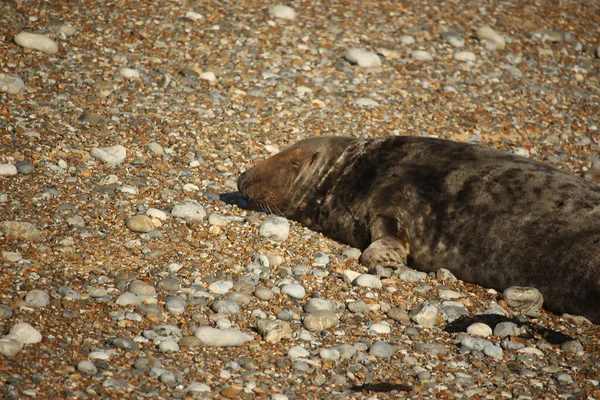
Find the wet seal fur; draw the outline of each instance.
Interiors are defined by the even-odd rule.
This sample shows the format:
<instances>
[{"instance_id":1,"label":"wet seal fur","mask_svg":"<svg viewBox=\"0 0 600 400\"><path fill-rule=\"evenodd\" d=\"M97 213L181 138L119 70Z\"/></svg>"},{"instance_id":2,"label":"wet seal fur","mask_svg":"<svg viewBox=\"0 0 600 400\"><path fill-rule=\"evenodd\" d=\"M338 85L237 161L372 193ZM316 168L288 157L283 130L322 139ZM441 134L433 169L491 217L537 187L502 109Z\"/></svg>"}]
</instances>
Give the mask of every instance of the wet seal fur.
<instances>
[{"instance_id":1,"label":"wet seal fur","mask_svg":"<svg viewBox=\"0 0 600 400\"><path fill-rule=\"evenodd\" d=\"M426 272L447 268L461 280L500 290L513 286L535 286L544 295L544 307L553 312L583 315L596 324L600 324L600 186L545 164L483 146L422 137L397 137L366 139L339 137L318 137L304 140L260 163L240 176L237 187L247 197L267 209L297 221L336 240L364 250L360 261L367 267L405 264Z\"/></svg>"}]
</instances>

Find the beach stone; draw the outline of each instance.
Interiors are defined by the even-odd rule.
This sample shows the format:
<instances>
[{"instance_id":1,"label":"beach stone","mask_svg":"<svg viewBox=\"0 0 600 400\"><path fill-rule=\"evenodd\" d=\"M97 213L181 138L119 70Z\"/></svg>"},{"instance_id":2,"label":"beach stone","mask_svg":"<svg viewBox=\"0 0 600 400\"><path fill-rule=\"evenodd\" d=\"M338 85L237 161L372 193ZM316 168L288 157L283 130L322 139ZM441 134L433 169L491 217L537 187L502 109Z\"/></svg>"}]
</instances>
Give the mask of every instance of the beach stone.
<instances>
[{"instance_id":1,"label":"beach stone","mask_svg":"<svg viewBox=\"0 0 600 400\"><path fill-rule=\"evenodd\" d=\"M123 77L127 79L138 79L140 78L140 74L138 70L131 68L125 67L123 67L119 69L119 74Z\"/></svg>"},{"instance_id":2,"label":"beach stone","mask_svg":"<svg viewBox=\"0 0 600 400\"><path fill-rule=\"evenodd\" d=\"M126 222L126 226L131 230L135 232L140 232L145 233L150 232L155 229L154 225L151 218L146 215L134 215L136 216L129 217Z\"/></svg>"},{"instance_id":3,"label":"beach stone","mask_svg":"<svg viewBox=\"0 0 600 400\"><path fill-rule=\"evenodd\" d=\"M349 284L353 284L353 283L361 274L355 271L351 270L344 270L343 272L343 276L344 282L348 283Z\"/></svg>"},{"instance_id":4,"label":"beach stone","mask_svg":"<svg viewBox=\"0 0 600 400\"><path fill-rule=\"evenodd\" d=\"M23 258L21 254L17 252L2 251L1 253L3 261L15 263L21 261Z\"/></svg>"},{"instance_id":5,"label":"beach stone","mask_svg":"<svg viewBox=\"0 0 600 400\"><path fill-rule=\"evenodd\" d=\"M233 287L233 282L227 281L215 281L208 286L208 290L210 293L217 294L225 294L229 292Z\"/></svg>"},{"instance_id":6,"label":"beach stone","mask_svg":"<svg viewBox=\"0 0 600 400\"><path fill-rule=\"evenodd\" d=\"M18 338L8 335L9 336L0 337L0 354L5 355L3 356L9 357L13 356L19 353L23 348L23 344Z\"/></svg>"},{"instance_id":7,"label":"beach stone","mask_svg":"<svg viewBox=\"0 0 600 400\"><path fill-rule=\"evenodd\" d=\"M56 43L51 39L44 35L27 32L21 32L14 36L15 43L25 48L28 48L40 51L46 54L52 55L58 53L58 47Z\"/></svg>"},{"instance_id":8,"label":"beach stone","mask_svg":"<svg viewBox=\"0 0 600 400\"><path fill-rule=\"evenodd\" d=\"M327 311L316 311L309 313L303 314L303 325L305 329L312 332L325 330L337 325L339 321L337 316L335 313Z\"/></svg>"},{"instance_id":9,"label":"beach stone","mask_svg":"<svg viewBox=\"0 0 600 400\"><path fill-rule=\"evenodd\" d=\"M386 315L390 318L405 325L409 324L410 322L410 318L407 312L399 307L394 307L396 308L392 308L386 312Z\"/></svg>"},{"instance_id":10,"label":"beach stone","mask_svg":"<svg viewBox=\"0 0 600 400\"><path fill-rule=\"evenodd\" d=\"M469 335L473 336L484 337L491 336L492 334L492 328L486 324L482 323L475 323L468 326L466 331Z\"/></svg>"},{"instance_id":11,"label":"beach stone","mask_svg":"<svg viewBox=\"0 0 600 400\"><path fill-rule=\"evenodd\" d=\"M306 294L306 291L302 285L296 284L287 284L282 286L281 291L283 294L287 295L292 298L300 300L304 298Z\"/></svg>"},{"instance_id":12,"label":"beach stone","mask_svg":"<svg viewBox=\"0 0 600 400\"><path fill-rule=\"evenodd\" d=\"M476 30L476 35L479 40L484 42L488 50L494 50L496 49L501 50L505 48L505 42L504 38L488 25L485 25Z\"/></svg>"},{"instance_id":13,"label":"beach stone","mask_svg":"<svg viewBox=\"0 0 600 400\"><path fill-rule=\"evenodd\" d=\"M141 299L135 294L130 292L126 292L118 296L116 300L115 299L115 304L123 306L131 305L136 306L141 304Z\"/></svg>"},{"instance_id":14,"label":"beach stone","mask_svg":"<svg viewBox=\"0 0 600 400\"><path fill-rule=\"evenodd\" d=\"M143 281L139 280L134 280L130 282L128 291L139 296L156 296L157 293L155 288L151 285L150 285Z\"/></svg>"},{"instance_id":15,"label":"beach stone","mask_svg":"<svg viewBox=\"0 0 600 400\"><path fill-rule=\"evenodd\" d=\"M425 327L430 327L439 324L441 319L440 312L439 308L433 305L425 303L421 303L414 307L409 314L411 319L418 324Z\"/></svg>"},{"instance_id":16,"label":"beach stone","mask_svg":"<svg viewBox=\"0 0 600 400\"><path fill-rule=\"evenodd\" d=\"M408 46L415 44L416 41L413 36L407 35L403 35L398 39L401 44Z\"/></svg>"},{"instance_id":17,"label":"beach stone","mask_svg":"<svg viewBox=\"0 0 600 400\"><path fill-rule=\"evenodd\" d=\"M35 171L35 167L32 163L24 161L20 161L22 162L17 162L15 165L19 174L25 175L29 175Z\"/></svg>"},{"instance_id":18,"label":"beach stone","mask_svg":"<svg viewBox=\"0 0 600 400\"><path fill-rule=\"evenodd\" d=\"M335 302L324 299L318 298L313 298L306 302L303 307L303 310L308 313L314 312L321 311L335 312L337 310L337 306Z\"/></svg>"},{"instance_id":19,"label":"beach stone","mask_svg":"<svg viewBox=\"0 0 600 400\"><path fill-rule=\"evenodd\" d=\"M453 58L458 61L469 62L475 62L477 59L476 55L472 52L468 51L458 51L453 54Z\"/></svg>"},{"instance_id":20,"label":"beach stone","mask_svg":"<svg viewBox=\"0 0 600 400\"><path fill-rule=\"evenodd\" d=\"M438 279L447 281L452 282L456 282L457 278L452 274L452 272L444 268L439 268L441 269L436 270L436 278Z\"/></svg>"},{"instance_id":21,"label":"beach stone","mask_svg":"<svg viewBox=\"0 0 600 400\"><path fill-rule=\"evenodd\" d=\"M381 289L383 286L381 280L375 276L370 274L362 274L357 277L353 280L353 285L358 286L365 287L373 289Z\"/></svg>"},{"instance_id":22,"label":"beach stone","mask_svg":"<svg viewBox=\"0 0 600 400\"><path fill-rule=\"evenodd\" d=\"M525 315L533 317L539 317L544 298L537 288L529 287L524 287L514 286L507 289L503 292L503 297L509 307L517 309Z\"/></svg>"},{"instance_id":23,"label":"beach stone","mask_svg":"<svg viewBox=\"0 0 600 400\"><path fill-rule=\"evenodd\" d=\"M93 376L97 374L98 370L94 363L88 360L81 360L77 365L77 370L82 373L86 375Z\"/></svg>"},{"instance_id":24,"label":"beach stone","mask_svg":"<svg viewBox=\"0 0 600 400\"><path fill-rule=\"evenodd\" d=\"M25 85L23 81L20 77L14 75L10 75L2 73L0 73L0 93L17 94L21 92L25 89ZM2 168L0 163L0 165L0 171Z\"/></svg>"},{"instance_id":25,"label":"beach stone","mask_svg":"<svg viewBox=\"0 0 600 400\"><path fill-rule=\"evenodd\" d=\"M310 356L310 352L302 346L297 345L290 348L287 353L288 358L293 361L299 358L307 358Z\"/></svg>"},{"instance_id":26,"label":"beach stone","mask_svg":"<svg viewBox=\"0 0 600 400\"><path fill-rule=\"evenodd\" d=\"M347 50L345 57L348 61L361 67L366 68L370 68L379 67L382 65L381 60L376 53L359 48L354 48Z\"/></svg>"},{"instance_id":27,"label":"beach stone","mask_svg":"<svg viewBox=\"0 0 600 400\"><path fill-rule=\"evenodd\" d=\"M584 349L581 343L580 343L576 340L571 340L564 342L561 346L561 350L566 353L573 354L582 354L584 351Z\"/></svg>"},{"instance_id":28,"label":"beach stone","mask_svg":"<svg viewBox=\"0 0 600 400\"><path fill-rule=\"evenodd\" d=\"M126 160L127 151L125 147L121 145L116 145L114 146L99 148L95 147L90 150L91 156L107 164L110 164L114 166L121 164Z\"/></svg>"},{"instance_id":29,"label":"beach stone","mask_svg":"<svg viewBox=\"0 0 600 400\"><path fill-rule=\"evenodd\" d=\"M368 328L368 332L372 333L381 334L389 334L391 331L391 327L386 323L376 323L372 325Z\"/></svg>"},{"instance_id":30,"label":"beach stone","mask_svg":"<svg viewBox=\"0 0 600 400\"><path fill-rule=\"evenodd\" d=\"M259 333L267 343L277 343L284 339L292 339L292 330L290 326L287 322L279 320L268 320L262 319L257 321L256 325Z\"/></svg>"},{"instance_id":31,"label":"beach stone","mask_svg":"<svg viewBox=\"0 0 600 400\"><path fill-rule=\"evenodd\" d=\"M378 358L388 358L393 356L396 351L396 347L390 344L385 342L378 341L373 343L369 349L369 355L374 356Z\"/></svg>"},{"instance_id":32,"label":"beach stone","mask_svg":"<svg viewBox=\"0 0 600 400\"><path fill-rule=\"evenodd\" d=\"M212 310L217 313L227 315L232 315L239 314L240 310L239 306L236 302L229 300L216 300L211 306Z\"/></svg>"},{"instance_id":33,"label":"beach stone","mask_svg":"<svg viewBox=\"0 0 600 400\"><path fill-rule=\"evenodd\" d=\"M425 280L427 276L427 273L421 271L411 270L406 270L401 272L398 276L399 279L406 282L419 282Z\"/></svg>"},{"instance_id":34,"label":"beach stone","mask_svg":"<svg viewBox=\"0 0 600 400\"><path fill-rule=\"evenodd\" d=\"M41 342L42 338L42 334L28 323L16 323L10 330L9 335L14 337L21 341L24 344L32 344Z\"/></svg>"},{"instance_id":35,"label":"beach stone","mask_svg":"<svg viewBox=\"0 0 600 400\"><path fill-rule=\"evenodd\" d=\"M443 355L448 353L448 351L444 345L437 343L418 343L414 345L414 351L421 351L427 354L432 356Z\"/></svg>"},{"instance_id":36,"label":"beach stone","mask_svg":"<svg viewBox=\"0 0 600 400\"><path fill-rule=\"evenodd\" d=\"M358 260L360 257L362 253L360 249L354 248L346 248L342 251L342 255L349 259Z\"/></svg>"},{"instance_id":37,"label":"beach stone","mask_svg":"<svg viewBox=\"0 0 600 400\"><path fill-rule=\"evenodd\" d=\"M29 305L33 307L37 307L41 308L47 306L50 302L50 296L46 291L38 289L33 289L27 293L24 299Z\"/></svg>"},{"instance_id":38,"label":"beach stone","mask_svg":"<svg viewBox=\"0 0 600 400\"><path fill-rule=\"evenodd\" d=\"M36 226L28 222L12 221L2 221L0 224L0 231L3 232L5 236L15 238L20 240L35 241L41 241L44 239L41 233Z\"/></svg>"},{"instance_id":39,"label":"beach stone","mask_svg":"<svg viewBox=\"0 0 600 400\"><path fill-rule=\"evenodd\" d=\"M269 219L261 224L258 231L259 235L264 237L272 241L277 242L283 242L288 238L289 234L289 224L288 220L282 217L270 217Z\"/></svg>"},{"instance_id":40,"label":"beach stone","mask_svg":"<svg viewBox=\"0 0 600 400\"><path fill-rule=\"evenodd\" d=\"M159 343L158 348L161 353L172 352L177 352L181 349L180 348L178 344L174 339L170 338L164 340Z\"/></svg>"},{"instance_id":41,"label":"beach stone","mask_svg":"<svg viewBox=\"0 0 600 400\"><path fill-rule=\"evenodd\" d=\"M213 226L217 226L224 227L229 223L229 219L225 216L213 213L212 213L208 215L208 221L209 225Z\"/></svg>"},{"instance_id":42,"label":"beach stone","mask_svg":"<svg viewBox=\"0 0 600 400\"><path fill-rule=\"evenodd\" d=\"M357 98L359 99L355 100L355 104L359 106L372 107L376 107L380 105L380 103L372 99L368 98Z\"/></svg>"},{"instance_id":43,"label":"beach stone","mask_svg":"<svg viewBox=\"0 0 600 400\"><path fill-rule=\"evenodd\" d=\"M269 7L268 11L270 16L274 18L289 20L294 20L296 17L296 13L294 9L288 6L284 5L274 5Z\"/></svg>"},{"instance_id":44,"label":"beach stone","mask_svg":"<svg viewBox=\"0 0 600 400\"><path fill-rule=\"evenodd\" d=\"M506 321L507 322L502 322L497 324L494 328L493 331L493 335L499 337L504 337L517 335L519 331L518 325L512 322Z\"/></svg>"},{"instance_id":45,"label":"beach stone","mask_svg":"<svg viewBox=\"0 0 600 400\"><path fill-rule=\"evenodd\" d=\"M191 382L186 389L186 393L207 393L211 392L211 387L208 385L204 383L196 382Z\"/></svg>"},{"instance_id":46,"label":"beach stone","mask_svg":"<svg viewBox=\"0 0 600 400\"><path fill-rule=\"evenodd\" d=\"M266 301L273 299L275 295L275 293L271 290L267 288L263 287L257 287L254 292L254 296L261 300L265 300Z\"/></svg>"},{"instance_id":47,"label":"beach stone","mask_svg":"<svg viewBox=\"0 0 600 400\"><path fill-rule=\"evenodd\" d=\"M184 200L184 201L174 206L171 211L171 215L175 217L184 218L190 220L195 220L200 221L205 218L206 214L204 207L194 200Z\"/></svg>"},{"instance_id":48,"label":"beach stone","mask_svg":"<svg viewBox=\"0 0 600 400\"><path fill-rule=\"evenodd\" d=\"M184 336L178 343L181 349L182 348L197 348L201 346L202 345L202 341L195 336Z\"/></svg>"},{"instance_id":49,"label":"beach stone","mask_svg":"<svg viewBox=\"0 0 600 400\"><path fill-rule=\"evenodd\" d=\"M465 43L465 41L458 33L450 31L442 32L441 36L453 46L453 47L458 48L464 47Z\"/></svg>"},{"instance_id":50,"label":"beach stone","mask_svg":"<svg viewBox=\"0 0 600 400\"><path fill-rule=\"evenodd\" d=\"M177 296L171 296L166 300L165 305L165 307L169 313L176 316L184 313L186 309L186 303L181 297Z\"/></svg>"},{"instance_id":51,"label":"beach stone","mask_svg":"<svg viewBox=\"0 0 600 400\"><path fill-rule=\"evenodd\" d=\"M421 61L432 61L433 57L429 52L420 50L415 50L411 52L411 57L416 60Z\"/></svg>"},{"instance_id":52,"label":"beach stone","mask_svg":"<svg viewBox=\"0 0 600 400\"><path fill-rule=\"evenodd\" d=\"M9 306L2 304L0 304L0 320L5 320L11 318L12 314L12 310Z\"/></svg>"},{"instance_id":53,"label":"beach stone","mask_svg":"<svg viewBox=\"0 0 600 400\"><path fill-rule=\"evenodd\" d=\"M197 338L201 340L204 345L218 347L235 347L240 346L249 341L254 340L253 336L242 332L234 328L224 329L218 329L205 326L197 329L194 334Z\"/></svg>"},{"instance_id":54,"label":"beach stone","mask_svg":"<svg viewBox=\"0 0 600 400\"><path fill-rule=\"evenodd\" d=\"M493 345L489 345L484 348L483 351L485 355L498 359L502 359L504 355L504 353L501 347Z\"/></svg>"}]
</instances>

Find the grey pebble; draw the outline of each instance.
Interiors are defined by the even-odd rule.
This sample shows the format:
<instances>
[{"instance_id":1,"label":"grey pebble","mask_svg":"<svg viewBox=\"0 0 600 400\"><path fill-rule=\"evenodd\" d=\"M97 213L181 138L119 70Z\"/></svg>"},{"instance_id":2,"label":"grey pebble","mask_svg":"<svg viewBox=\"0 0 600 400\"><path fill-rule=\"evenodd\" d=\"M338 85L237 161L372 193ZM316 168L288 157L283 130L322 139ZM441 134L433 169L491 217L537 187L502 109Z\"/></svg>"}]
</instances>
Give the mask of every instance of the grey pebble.
<instances>
[{"instance_id":1,"label":"grey pebble","mask_svg":"<svg viewBox=\"0 0 600 400\"><path fill-rule=\"evenodd\" d=\"M122 294L116 299L115 303L118 305L123 305L121 306L130 305L137 306L141 304L141 299L136 294L129 292L127 292Z\"/></svg>"},{"instance_id":2,"label":"grey pebble","mask_svg":"<svg viewBox=\"0 0 600 400\"><path fill-rule=\"evenodd\" d=\"M107 378L103 383L102 385L103 387L112 389L116 391L119 390L130 391L134 389L134 387L128 383L122 380L110 378Z\"/></svg>"},{"instance_id":3,"label":"grey pebble","mask_svg":"<svg viewBox=\"0 0 600 400\"><path fill-rule=\"evenodd\" d=\"M154 287L140 280L133 280L129 285L129 292L133 293L137 295L150 296L156 296L157 293Z\"/></svg>"},{"instance_id":4,"label":"grey pebble","mask_svg":"<svg viewBox=\"0 0 600 400\"><path fill-rule=\"evenodd\" d=\"M50 302L50 296L46 291L37 289L33 289L27 293L25 297L25 301L30 305L34 307L43 307L47 306Z\"/></svg>"},{"instance_id":5,"label":"grey pebble","mask_svg":"<svg viewBox=\"0 0 600 400\"><path fill-rule=\"evenodd\" d=\"M35 166L31 163L23 161L22 162L18 162L15 164L15 168L16 166L18 172L23 175L27 175L33 173L35 170Z\"/></svg>"},{"instance_id":6,"label":"grey pebble","mask_svg":"<svg viewBox=\"0 0 600 400\"><path fill-rule=\"evenodd\" d=\"M168 277L168 278L161 279L157 284L158 288L170 293L177 292L181 287L181 282L179 278L172 277Z\"/></svg>"},{"instance_id":7,"label":"grey pebble","mask_svg":"<svg viewBox=\"0 0 600 400\"><path fill-rule=\"evenodd\" d=\"M319 331L324 330L337 325L339 321L335 313L327 311L314 311L316 312L307 313L303 315L303 327L309 331Z\"/></svg>"},{"instance_id":8,"label":"grey pebble","mask_svg":"<svg viewBox=\"0 0 600 400\"><path fill-rule=\"evenodd\" d=\"M171 314L176 316L184 313L187 305L184 299L178 296L169 296L166 300L165 307Z\"/></svg>"},{"instance_id":9,"label":"grey pebble","mask_svg":"<svg viewBox=\"0 0 600 400\"><path fill-rule=\"evenodd\" d=\"M499 337L504 337L517 335L519 330L518 325L512 322L506 321L504 322L499 323L494 327L493 331L493 335Z\"/></svg>"},{"instance_id":10,"label":"grey pebble","mask_svg":"<svg viewBox=\"0 0 600 400\"><path fill-rule=\"evenodd\" d=\"M539 316L543 301L543 297L537 288L529 287L523 287L513 286L503 291L503 297L509 307L518 309L520 311L525 315L533 317Z\"/></svg>"},{"instance_id":11,"label":"grey pebble","mask_svg":"<svg viewBox=\"0 0 600 400\"><path fill-rule=\"evenodd\" d=\"M394 355L396 351L396 347L390 344L385 342L378 341L373 343L369 349L369 355L374 356L380 358L388 358Z\"/></svg>"},{"instance_id":12,"label":"grey pebble","mask_svg":"<svg viewBox=\"0 0 600 400\"><path fill-rule=\"evenodd\" d=\"M281 292L286 295L295 299L299 300L304 298L306 294L306 291L302 285L298 284L286 284L281 287Z\"/></svg>"},{"instance_id":13,"label":"grey pebble","mask_svg":"<svg viewBox=\"0 0 600 400\"><path fill-rule=\"evenodd\" d=\"M337 310L337 306L335 302L324 299L318 298L312 298L303 305L303 310L308 313L319 311L323 311L334 312Z\"/></svg>"},{"instance_id":14,"label":"grey pebble","mask_svg":"<svg viewBox=\"0 0 600 400\"><path fill-rule=\"evenodd\" d=\"M228 315L232 315L239 314L240 310L239 305L235 302L230 300L226 300L220 299L222 300L217 300L211 305L211 309L215 312L221 314Z\"/></svg>"},{"instance_id":15,"label":"grey pebble","mask_svg":"<svg viewBox=\"0 0 600 400\"><path fill-rule=\"evenodd\" d=\"M257 287L254 292L254 296L261 300L272 300L275 295L275 293L271 290L267 288L261 287Z\"/></svg>"},{"instance_id":16,"label":"grey pebble","mask_svg":"<svg viewBox=\"0 0 600 400\"><path fill-rule=\"evenodd\" d=\"M12 310L9 306L2 304L0 304L0 319L2 319L2 320L11 318L12 314Z\"/></svg>"},{"instance_id":17,"label":"grey pebble","mask_svg":"<svg viewBox=\"0 0 600 400\"><path fill-rule=\"evenodd\" d=\"M256 325L258 331L267 343L276 343L284 339L292 339L292 329L288 323L280 320L258 320Z\"/></svg>"},{"instance_id":18,"label":"grey pebble","mask_svg":"<svg viewBox=\"0 0 600 400\"><path fill-rule=\"evenodd\" d=\"M448 353L448 351L444 345L436 343L419 343L414 345L414 350L417 351L421 351L425 353L433 356L438 355L443 355Z\"/></svg>"},{"instance_id":19,"label":"grey pebble","mask_svg":"<svg viewBox=\"0 0 600 400\"><path fill-rule=\"evenodd\" d=\"M94 363L88 360L81 360L77 365L77 370L82 373L88 375L92 376L97 374L98 370Z\"/></svg>"},{"instance_id":20,"label":"grey pebble","mask_svg":"<svg viewBox=\"0 0 600 400\"><path fill-rule=\"evenodd\" d=\"M82 297L81 294L73 289L66 287L61 287L56 291L64 298L71 300L81 300Z\"/></svg>"},{"instance_id":21,"label":"grey pebble","mask_svg":"<svg viewBox=\"0 0 600 400\"><path fill-rule=\"evenodd\" d=\"M116 337L114 338L109 338L107 341L108 344L114 347L125 350L130 352L134 352L138 350L138 344L131 339L127 338L124 338Z\"/></svg>"}]
</instances>

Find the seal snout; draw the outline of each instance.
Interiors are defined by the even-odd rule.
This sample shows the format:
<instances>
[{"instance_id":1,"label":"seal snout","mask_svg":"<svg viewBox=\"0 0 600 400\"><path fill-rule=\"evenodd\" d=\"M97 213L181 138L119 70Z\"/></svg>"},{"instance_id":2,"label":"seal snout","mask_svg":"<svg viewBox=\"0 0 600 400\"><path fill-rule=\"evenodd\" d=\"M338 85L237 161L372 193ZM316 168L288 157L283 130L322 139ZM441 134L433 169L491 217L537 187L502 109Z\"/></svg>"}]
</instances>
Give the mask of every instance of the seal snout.
<instances>
[{"instance_id":1,"label":"seal snout","mask_svg":"<svg viewBox=\"0 0 600 400\"><path fill-rule=\"evenodd\" d=\"M244 193L244 186L246 182L247 184L248 178L248 171L244 171L239 177L237 181L237 187L240 192Z\"/></svg>"}]
</instances>

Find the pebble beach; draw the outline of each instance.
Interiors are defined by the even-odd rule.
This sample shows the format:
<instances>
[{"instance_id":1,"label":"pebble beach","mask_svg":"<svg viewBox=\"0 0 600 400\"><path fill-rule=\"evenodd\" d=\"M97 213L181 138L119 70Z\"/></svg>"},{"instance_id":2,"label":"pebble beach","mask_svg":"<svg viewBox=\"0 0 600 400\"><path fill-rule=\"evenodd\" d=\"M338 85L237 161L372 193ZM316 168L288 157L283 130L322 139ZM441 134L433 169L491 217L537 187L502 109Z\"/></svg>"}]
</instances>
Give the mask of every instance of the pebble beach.
<instances>
[{"instance_id":1,"label":"pebble beach","mask_svg":"<svg viewBox=\"0 0 600 400\"><path fill-rule=\"evenodd\" d=\"M461 281L444 268L429 274L405 268L366 268L357 261L361 253L287 219L252 209L236 189L240 173L299 140L313 136L334 135L368 137L403 135L435 137L490 146L552 165L600 184L600 2L565 0L529 2L510 1L292 1L283 3L169 0L3 1L0 5L0 399L388 399L600 399L600 328L582 317L549 313L536 289L498 291ZM448 328L465 318L474 320L463 329Z\"/></svg>"}]
</instances>

